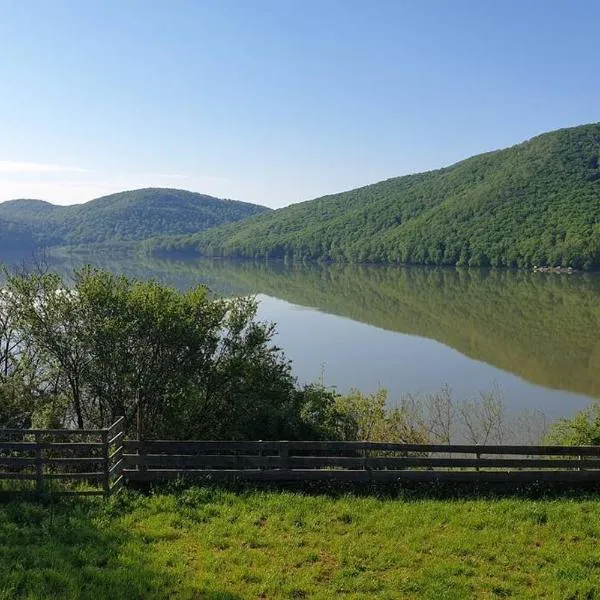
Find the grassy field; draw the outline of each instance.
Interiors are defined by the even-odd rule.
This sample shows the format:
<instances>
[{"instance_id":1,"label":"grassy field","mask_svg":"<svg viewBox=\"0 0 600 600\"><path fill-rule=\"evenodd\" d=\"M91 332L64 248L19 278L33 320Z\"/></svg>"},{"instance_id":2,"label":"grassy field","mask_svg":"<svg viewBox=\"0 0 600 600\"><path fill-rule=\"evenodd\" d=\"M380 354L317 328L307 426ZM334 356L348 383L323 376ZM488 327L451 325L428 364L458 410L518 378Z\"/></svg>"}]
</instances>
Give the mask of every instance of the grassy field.
<instances>
[{"instance_id":1,"label":"grassy field","mask_svg":"<svg viewBox=\"0 0 600 600\"><path fill-rule=\"evenodd\" d=\"M430 599L512 598L600 599L600 497L535 500L519 498L497 499L380 499L373 497L306 495L289 492L248 491L242 492L198 488L146 496L124 493L110 500L80 499L56 504L19 502L0 504L0 599L38 598L129 599L198 598L230 600L252 598L385 598Z\"/></svg>"}]
</instances>

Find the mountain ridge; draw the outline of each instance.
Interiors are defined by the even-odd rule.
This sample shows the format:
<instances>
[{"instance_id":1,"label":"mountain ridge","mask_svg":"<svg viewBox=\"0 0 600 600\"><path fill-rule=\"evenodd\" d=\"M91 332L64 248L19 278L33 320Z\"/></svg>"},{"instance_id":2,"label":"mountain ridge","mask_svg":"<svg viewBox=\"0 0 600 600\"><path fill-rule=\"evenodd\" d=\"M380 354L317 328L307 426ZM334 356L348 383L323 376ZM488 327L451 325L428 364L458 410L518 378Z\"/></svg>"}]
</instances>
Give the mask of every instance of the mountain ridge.
<instances>
[{"instance_id":1,"label":"mountain ridge","mask_svg":"<svg viewBox=\"0 0 600 600\"><path fill-rule=\"evenodd\" d=\"M175 251L217 257L315 260L366 263L456 265L506 267L527 267L535 265L559 265L586 268L600 268L600 122L541 134L512 147L483 153L433 171L392 178L348 191L310 200L197 234L152 240L146 245L154 253Z\"/></svg>"},{"instance_id":2,"label":"mountain ridge","mask_svg":"<svg viewBox=\"0 0 600 600\"><path fill-rule=\"evenodd\" d=\"M113 245L134 244L159 234L170 233L190 233L250 216L270 209L258 205L171 188L144 188L107 195L79 204L64 206L34 199L18 199L0 203L0 235L4 238L10 227L29 232L29 240L23 249L35 247ZM4 244L0 243L0 250L5 249Z\"/></svg>"}]
</instances>

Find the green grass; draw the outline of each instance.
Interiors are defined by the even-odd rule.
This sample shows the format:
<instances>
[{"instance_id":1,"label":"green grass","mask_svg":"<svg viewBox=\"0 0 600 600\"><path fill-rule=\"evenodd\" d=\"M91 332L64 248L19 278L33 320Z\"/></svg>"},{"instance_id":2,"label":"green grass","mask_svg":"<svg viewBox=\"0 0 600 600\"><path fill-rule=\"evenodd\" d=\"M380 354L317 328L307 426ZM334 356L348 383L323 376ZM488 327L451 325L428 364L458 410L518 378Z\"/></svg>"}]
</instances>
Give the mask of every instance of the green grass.
<instances>
[{"instance_id":1,"label":"green grass","mask_svg":"<svg viewBox=\"0 0 600 600\"><path fill-rule=\"evenodd\" d=\"M600 598L600 507L598 497L531 500L520 498L486 499L379 499L374 497L305 495L289 492L256 491L238 492L200 488L147 496L124 494L109 500L77 499L56 504L19 502L0 504L0 599L39 598L81 599L180 598L232 599L247 598L405 598L409 599L534 598L587 599Z\"/></svg>"}]
</instances>

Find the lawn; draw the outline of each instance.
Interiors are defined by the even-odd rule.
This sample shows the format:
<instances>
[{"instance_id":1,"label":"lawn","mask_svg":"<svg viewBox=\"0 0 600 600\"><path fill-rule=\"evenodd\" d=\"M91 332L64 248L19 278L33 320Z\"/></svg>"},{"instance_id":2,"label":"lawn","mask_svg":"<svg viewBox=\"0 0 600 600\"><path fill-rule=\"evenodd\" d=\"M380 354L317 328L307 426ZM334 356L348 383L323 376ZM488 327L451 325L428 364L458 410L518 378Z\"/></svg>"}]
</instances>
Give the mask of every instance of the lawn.
<instances>
[{"instance_id":1,"label":"lawn","mask_svg":"<svg viewBox=\"0 0 600 600\"><path fill-rule=\"evenodd\" d=\"M311 495L280 491L230 491L208 487L144 495L124 493L108 501L87 498L54 503L17 502L0 504L0 600L25 598L158 599L334 598L445 599L498 598L600 599L600 497L541 499L387 499L374 497Z\"/></svg>"}]
</instances>

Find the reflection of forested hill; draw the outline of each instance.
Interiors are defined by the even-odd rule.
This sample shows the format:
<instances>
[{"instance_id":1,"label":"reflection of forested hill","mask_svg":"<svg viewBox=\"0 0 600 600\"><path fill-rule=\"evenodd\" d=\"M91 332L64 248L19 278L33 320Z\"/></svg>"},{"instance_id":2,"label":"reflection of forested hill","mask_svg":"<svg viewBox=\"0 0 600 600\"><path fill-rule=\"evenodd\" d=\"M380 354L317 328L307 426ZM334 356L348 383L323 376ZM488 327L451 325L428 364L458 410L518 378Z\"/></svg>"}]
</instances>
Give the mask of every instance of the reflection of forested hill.
<instances>
[{"instance_id":1,"label":"reflection of forested hill","mask_svg":"<svg viewBox=\"0 0 600 600\"><path fill-rule=\"evenodd\" d=\"M155 279L178 289L185 290L196 285L205 285L216 294L226 296L256 294L242 281L228 280L226 274L220 269L215 268L207 261L186 262L148 259L143 256L132 255L125 252L121 254L94 252L95 253L63 254L54 254L48 257L49 267L67 277L77 268L87 264L129 277L143 280ZM17 265L31 263L33 255L20 253L10 256L6 263Z\"/></svg>"},{"instance_id":2,"label":"reflection of forested hill","mask_svg":"<svg viewBox=\"0 0 600 600\"><path fill-rule=\"evenodd\" d=\"M600 397L600 277L592 275L564 275L500 271L485 272L461 270L382 267L360 267L345 265L318 265L286 267L282 264L258 264L222 262L196 263L203 273L212 277L214 284L222 281L241 291L267 294L297 304L309 306L389 330L432 338L470 356L544 386Z\"/></svg>"},{"instance_id":3,"label":"reflection of forested hill","mask_svg":"<svg viewBox=\"0 0 600 600\"><path fill-rule=\"evenodd\" d=\"M335 265L303 265L287 266L282 263L260 263L221 261L111 260L95 258L94 263L112 270L140 278L154 277L182 289L202 282L219 294L242 294L261 293L301 305L309 306L388 330L417 335L437 340L475 359L480 360L544 386L600 397L600 275L564 275L520 272ZM68 260L60 268L69 269L74 264Z\"/></svg>"}]
</instances>

